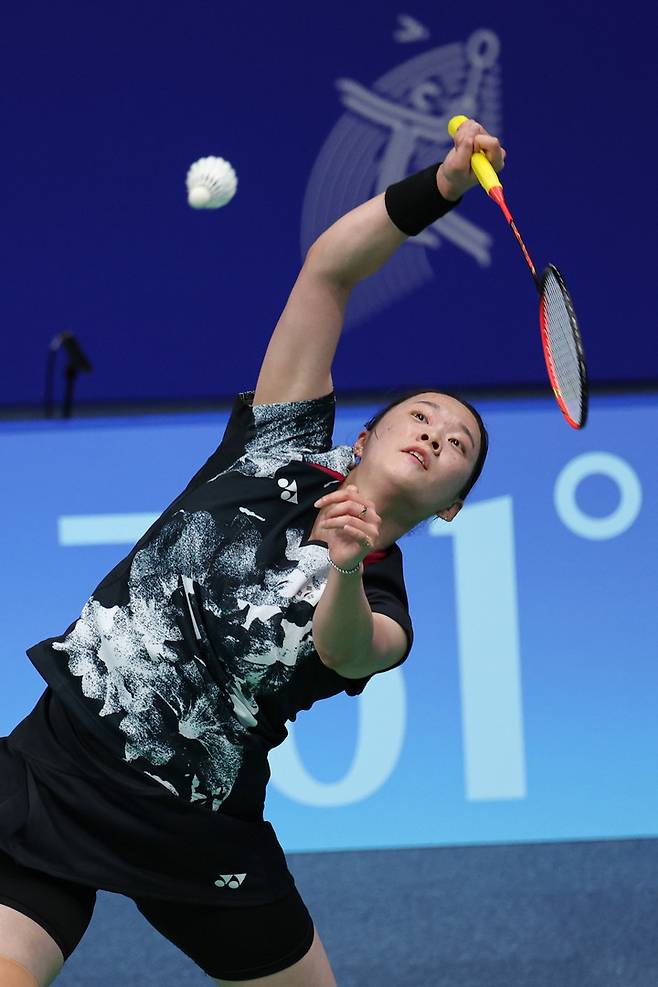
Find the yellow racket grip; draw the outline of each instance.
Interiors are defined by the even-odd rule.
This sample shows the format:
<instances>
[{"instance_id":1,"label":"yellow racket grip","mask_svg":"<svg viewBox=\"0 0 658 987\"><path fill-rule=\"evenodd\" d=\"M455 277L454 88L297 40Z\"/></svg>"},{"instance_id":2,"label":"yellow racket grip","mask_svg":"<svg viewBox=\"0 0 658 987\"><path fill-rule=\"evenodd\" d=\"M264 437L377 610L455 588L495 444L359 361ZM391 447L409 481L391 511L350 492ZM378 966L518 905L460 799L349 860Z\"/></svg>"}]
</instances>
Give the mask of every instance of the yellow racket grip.
<instances>
[{"instance_id":1,"label":"yellow racket grip","mask_svg":"<svg viewBox=\"0 0 658 987\"><path fill-rule=\"evenodd\" d=\"M470 162L472 169L481 185L488 194L492 188L498 187L502 188L502 184L499 179L492 165L483 153L478 151L473 154ZM459 127L470 118L463 115L458 115L451 118L448 124L448 132L453 139Z\"/></svg>"}]
</instances>

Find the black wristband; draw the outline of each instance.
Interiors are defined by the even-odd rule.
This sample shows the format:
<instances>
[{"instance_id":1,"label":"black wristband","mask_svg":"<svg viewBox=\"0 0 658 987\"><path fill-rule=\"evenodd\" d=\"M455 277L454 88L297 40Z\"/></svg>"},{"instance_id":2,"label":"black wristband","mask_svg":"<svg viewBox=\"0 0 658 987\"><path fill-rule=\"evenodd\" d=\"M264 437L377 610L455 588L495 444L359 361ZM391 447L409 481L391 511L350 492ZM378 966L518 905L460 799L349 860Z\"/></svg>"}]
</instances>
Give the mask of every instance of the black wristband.
<instances>
[{"instance_id":1,"label":"black wristband","mask_svg":"<svg viewBox=\"0 0 658 987\"><path fill-rule=\"evenodd\" d=\"M385 204L389 217L399 230L409 236L416 235L460 203L462 197L455 201L445 200L437 188L436 175L439 167L442 162L438 162L388 187L385 193Z\"/></svg>"}]
</instances>

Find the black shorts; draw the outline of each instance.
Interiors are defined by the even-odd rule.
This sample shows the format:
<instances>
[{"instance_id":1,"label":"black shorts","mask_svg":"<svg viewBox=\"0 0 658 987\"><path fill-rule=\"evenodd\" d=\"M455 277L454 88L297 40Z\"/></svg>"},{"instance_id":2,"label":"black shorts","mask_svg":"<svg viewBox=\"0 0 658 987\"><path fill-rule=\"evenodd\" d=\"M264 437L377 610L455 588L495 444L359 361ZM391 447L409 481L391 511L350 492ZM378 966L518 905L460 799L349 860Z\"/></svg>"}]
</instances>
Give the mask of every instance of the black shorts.
<instances>
[{"instance_id":1,"label":"black shorts","mask_svg":"<svg viewBox=\"0 0 658 987\"><path fill-rule=\"evenodd\" d=\"M242 909L283 900L296 886L274 829L256 809L244 816L212 811L198 803L187 803L147 776L118 759L87 733L47 688L33 711L5 738L0 737L0 848L22 866L83 886L118 893L130 898ZM227 874L242 877L238 885L224 879Z\"/></svg>"},{"instance_id":2,"label":"black shorts","mask_svg":"<svg viewBox=\"0 0 658 987\"><path fill-rule=\"evenodd\" d=\"M150 924L189 957L210 977L235 981L255 979L284 970L300 960L311 947L314 935L313 920L295 887L292 892L281 899L267 904L236 907L188 904L144 898L132 898L138 909ZM93 888L58 878L21 865L0 849L0 902L26 915L38 924L55 940L66 960L73 952L82 938L91 920L97 893Z\"/></svg>"}]
</instances>

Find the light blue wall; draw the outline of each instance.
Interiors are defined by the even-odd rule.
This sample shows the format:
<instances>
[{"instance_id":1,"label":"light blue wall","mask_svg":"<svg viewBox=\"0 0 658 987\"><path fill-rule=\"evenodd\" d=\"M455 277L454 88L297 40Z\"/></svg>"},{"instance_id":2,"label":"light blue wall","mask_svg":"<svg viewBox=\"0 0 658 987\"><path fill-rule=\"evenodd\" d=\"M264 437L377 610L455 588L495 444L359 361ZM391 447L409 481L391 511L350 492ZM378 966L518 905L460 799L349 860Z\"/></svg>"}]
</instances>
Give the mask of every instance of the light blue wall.
<instances>
[{"instance_id":1,"label":"light blue wall","mask_svg":"<svg viewBox=\"0 0 658 987\"><path fill-rule=\"evenodd\" d=\"M401 539L416 643L404 667L374 678L360 698L335 697L300 715L284 745L270 754L273 776L266 810L286 850L656 836L658 801L656 791L658 667L656 585L658 480L653 449L658 428L658 396L594 398L588 428L576 433L565 424L552 400L478 402L492 439L486 470L458 519ZM0 491L3 526L0 586L3 614L3 660L0 675L0 730L4 735L30 710L45 686L23 652L42 638L59 634L77 617L91 590L183 488L218 443L227 421L227 412L206 414L0 425L4 483ZM338 408L334 443L351 442L377 406Z\"/></svg>"}]
</instances>

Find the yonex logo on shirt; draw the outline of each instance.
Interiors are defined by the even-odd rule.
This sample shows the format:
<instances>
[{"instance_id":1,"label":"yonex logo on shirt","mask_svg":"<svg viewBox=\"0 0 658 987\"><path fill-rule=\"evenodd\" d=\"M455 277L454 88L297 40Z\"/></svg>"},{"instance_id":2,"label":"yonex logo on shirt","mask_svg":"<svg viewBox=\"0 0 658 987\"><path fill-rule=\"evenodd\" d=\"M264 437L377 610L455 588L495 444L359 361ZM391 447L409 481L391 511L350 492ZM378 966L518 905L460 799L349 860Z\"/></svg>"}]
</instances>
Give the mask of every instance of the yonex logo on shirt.
<instances>
[{"instance_id":1,"label":"yonex logo on shirt","mask_svg":"<svg viewBox=\"0 0 658 987\"><path fill-rule=\"evenodd\" d=\"M217 887L222 888L227 887L234 889L240 887L247 875L245 874L226 874L221 876L214 882Z\"/></svg>"},{"instance_id":2,"label":"yonex logo on shirt","mask_svg":"<svg viewBox=\"0 0 658 987\"><path fill-rule=\"evenodd\" d=\"M290 501L296 504L298 503L297 494L297 485L295 480L293 480L289 483L285 478L280 478L278 481L278 485L284 489L281 495L281 500Z\"/></svg>"}]
</instances>

